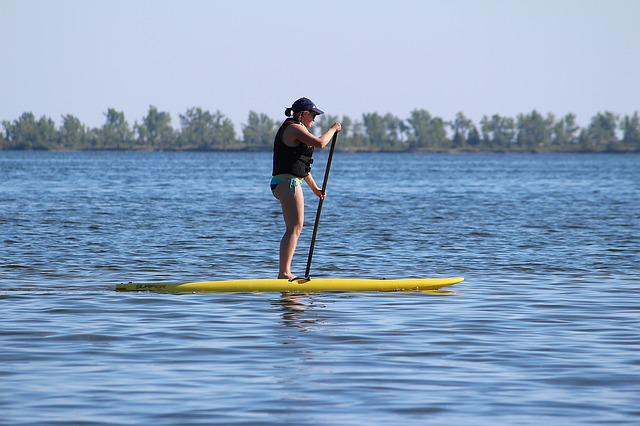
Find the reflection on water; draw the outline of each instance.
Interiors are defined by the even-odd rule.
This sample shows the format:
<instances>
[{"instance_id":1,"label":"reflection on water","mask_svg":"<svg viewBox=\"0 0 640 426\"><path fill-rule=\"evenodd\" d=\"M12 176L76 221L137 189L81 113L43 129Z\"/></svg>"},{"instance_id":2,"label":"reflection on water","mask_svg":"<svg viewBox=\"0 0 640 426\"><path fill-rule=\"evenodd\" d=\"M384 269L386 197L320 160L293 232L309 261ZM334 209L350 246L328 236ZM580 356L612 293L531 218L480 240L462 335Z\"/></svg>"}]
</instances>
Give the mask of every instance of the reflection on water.
<instances>
[{"instance_id":1,"label":"reflection on water","mask_svg":"<svg viewBox=\"0 0 640 426\"><path fill-rule=\"evenodd\" d=\"M282 308L282 321L285 326L301 328L307 330L314 326L318 321L318 319L306 317L305 316L308 310L315 308L315 304L312 295L287 293L282 293L279 300L272 302L272 303Z\"/></svg>"},{"instance_id":2,"label":"reflection on water","mask_svg":"<svg viewBox=\"0 0 640 426\"><path fill-rule=\"evenodd\" d=\"M439 296L451 296L460 295L463 293L457 291L438 289L434 289L436 290L421 290L420 293Z\"/></svg>"}]
</instances>

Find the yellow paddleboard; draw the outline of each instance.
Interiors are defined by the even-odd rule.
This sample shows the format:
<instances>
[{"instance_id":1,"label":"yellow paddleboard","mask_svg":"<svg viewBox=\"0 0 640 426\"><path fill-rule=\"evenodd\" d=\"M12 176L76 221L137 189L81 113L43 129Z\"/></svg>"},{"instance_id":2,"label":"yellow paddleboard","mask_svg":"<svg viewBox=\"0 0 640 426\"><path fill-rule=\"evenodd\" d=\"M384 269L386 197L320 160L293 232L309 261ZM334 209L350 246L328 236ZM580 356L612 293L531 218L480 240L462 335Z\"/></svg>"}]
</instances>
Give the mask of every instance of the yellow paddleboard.
<instances>
[{"instance_id":1,"label":"yellow paddleboard","mask_svg":"<svg viewBox=\"0 0 640 426\"><path fill-rule=\"evenodd\" d=\"M317 278L313 277L309 279L299 278L292 281L284 279L253 279L199 282L190 282L177 284L161 283L137 283L120 284L116 286L116 291L147 291L167 293L222 292L312 292L333 291L356 292L389 291L408 291L435 290L458 283L465 279L461 277L445 278L386 279L329 278Z\"/></svg>"}]
</instances>

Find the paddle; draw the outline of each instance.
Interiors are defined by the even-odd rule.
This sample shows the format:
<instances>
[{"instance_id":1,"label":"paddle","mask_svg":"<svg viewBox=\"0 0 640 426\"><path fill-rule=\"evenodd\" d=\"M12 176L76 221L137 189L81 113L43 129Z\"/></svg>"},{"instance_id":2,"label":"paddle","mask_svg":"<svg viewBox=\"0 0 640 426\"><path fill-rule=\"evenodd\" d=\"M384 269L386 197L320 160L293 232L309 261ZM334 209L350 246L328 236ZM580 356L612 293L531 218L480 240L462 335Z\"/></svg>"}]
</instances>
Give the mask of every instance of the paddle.
<instances>
[{"instance_id":1,"label":"paddle","mask_svg":"<svg viewBox=\"0 0 640 426\"><path fill-rule=\"evenodd\" d=\"M324 199L320 198L316 215L314 227L310 247L305 273L305 279L308 280L310 279L310 271L313 253L318 230L322 207ZM329 173L337 137L337 131L332 138L331 146L326 168L324 178L322 189L322 195L326 194L326 189L328 181Z\"/></svg>"}]
</instances>

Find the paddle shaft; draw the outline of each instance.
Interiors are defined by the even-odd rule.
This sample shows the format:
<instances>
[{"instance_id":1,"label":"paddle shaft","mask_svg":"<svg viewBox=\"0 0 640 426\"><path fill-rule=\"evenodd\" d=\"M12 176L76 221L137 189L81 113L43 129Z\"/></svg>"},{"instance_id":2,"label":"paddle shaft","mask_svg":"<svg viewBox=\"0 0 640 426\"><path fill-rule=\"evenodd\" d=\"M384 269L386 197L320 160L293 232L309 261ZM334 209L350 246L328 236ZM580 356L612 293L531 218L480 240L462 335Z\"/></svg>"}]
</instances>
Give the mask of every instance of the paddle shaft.
<instances>
[{"instance_id":1,"label":"paddle shaft","mask_svg":"<svg viewBox=\"0 0 640 426\"><path fill-rule=\"evenodd\" d=\"M309 279L310 275L310 271L311 265L319 224L323 204L323 200L321 197L318 204L318 206L314 226L306 268L305 273L305 278ZM329 173L338 133L336 131L332 138L330 150L326 168L324 178L322 189L322 194L325 195L328 181Z\"/></svg>"}]
</instances>

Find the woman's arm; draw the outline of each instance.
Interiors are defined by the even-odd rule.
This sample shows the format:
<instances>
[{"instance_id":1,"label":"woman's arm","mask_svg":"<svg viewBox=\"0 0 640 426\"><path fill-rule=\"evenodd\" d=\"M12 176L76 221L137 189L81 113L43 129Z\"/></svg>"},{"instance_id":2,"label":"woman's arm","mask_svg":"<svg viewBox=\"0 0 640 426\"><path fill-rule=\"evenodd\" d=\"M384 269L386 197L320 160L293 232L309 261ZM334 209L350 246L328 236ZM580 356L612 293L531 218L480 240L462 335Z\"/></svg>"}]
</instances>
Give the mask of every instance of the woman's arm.
<instances>
[{"instance_id":1,"label":"woman's arm","mask_svg":"<svg viewBox=\"0 0 640 426\"><path fill-rule=\"evenodd\" d=\"M341 123L336 122L323 134L319 137L312 134L305 126L298 124L292 124L286 129L283 136L284 142L291 146L295 146L295 141L299 141L307 145L317 148L324 149L330 142L334 134L341 130Z\"/></svg>"},{"instance_id":2,"label":"woman's arm","mask_svg":"<svg viewBox=\"0 0 640 426\"><path fill-rule=\"evenodd\" d=\"M324 200L326 198L326 194L322 194L322 190L318 186L310 172L304 179L305 181L312 190L317 196Z\"/></svg>"}]
</instances>

